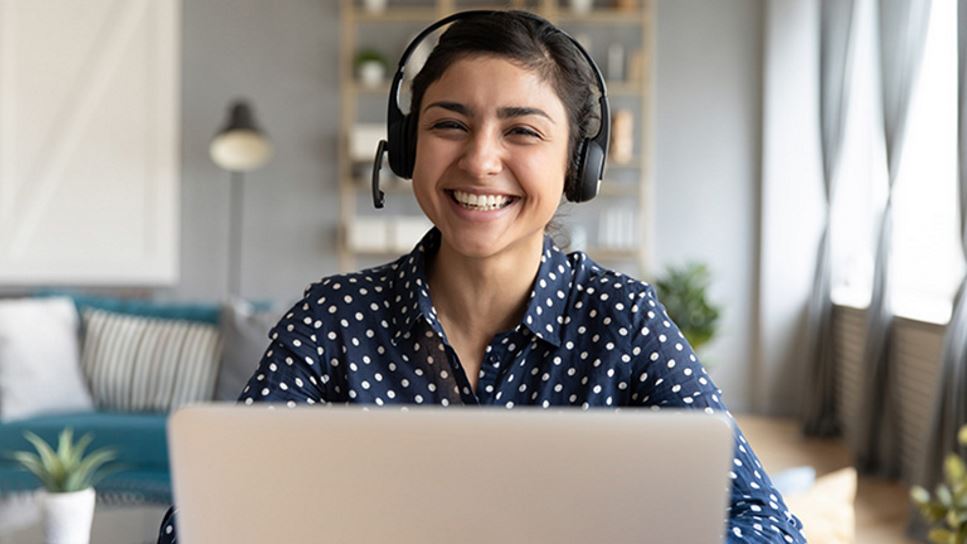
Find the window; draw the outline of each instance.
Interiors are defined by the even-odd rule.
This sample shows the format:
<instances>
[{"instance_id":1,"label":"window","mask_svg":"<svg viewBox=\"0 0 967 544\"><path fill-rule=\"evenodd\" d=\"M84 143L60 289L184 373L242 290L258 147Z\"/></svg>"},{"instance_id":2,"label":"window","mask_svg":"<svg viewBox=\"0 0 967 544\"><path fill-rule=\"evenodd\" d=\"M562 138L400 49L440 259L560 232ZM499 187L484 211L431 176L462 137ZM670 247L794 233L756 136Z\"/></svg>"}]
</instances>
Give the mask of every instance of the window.
<instances>
[{"instance_id":1,"label":"window","mask_svg":"<svg viewBox=\"0 0 967 544\"><path fill-rule=\"evenodd\" d=\"M959 238L959 215L957 202L956 152L956 17L954 0L933 0L921 66L913 88L904 147L893 196L894 222L891 258L891 293L895 314L924 321L944 323L948 320L953 296L964 270ZM832 216L834 302L863 308L868 305L871 288L876 223L885 201L887 175L879 94L874 22L876 14L873 1L861 0L859 5L852 77L853 87L848 113L839 183Z\"/></svg>"},{"instance_id":2,"label":"window","mask_svg":"<svg viewBox=\"0 0 967 544\"><path fill-rule=\"evenodd\" d=\"M894 226L892 261L892 293L894 312L900 315L945 324L949 318L952 300L964 270L963 257L960 247L956 147L957 138L956 87L957 70L956 57L956 10L954 0L934 0L920 73L911 98L906 140L894 192Z\"/></svg>"}]
</instances>

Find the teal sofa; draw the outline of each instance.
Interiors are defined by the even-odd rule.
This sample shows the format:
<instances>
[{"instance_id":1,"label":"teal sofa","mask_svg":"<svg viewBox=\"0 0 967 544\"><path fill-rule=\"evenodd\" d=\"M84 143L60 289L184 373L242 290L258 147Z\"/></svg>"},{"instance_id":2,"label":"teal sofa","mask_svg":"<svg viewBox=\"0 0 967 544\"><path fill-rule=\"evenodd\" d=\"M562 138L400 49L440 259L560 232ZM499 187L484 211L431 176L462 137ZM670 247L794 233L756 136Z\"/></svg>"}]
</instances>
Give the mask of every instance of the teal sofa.
<instances>
[{"instance_id":1,"label":"teal sofa","mask_svg":"<svg viewBox=\"0 0 967 544\"><path fill-rule=\"evenodd\" d=\"M87 451L103 447L116 449L122 470L111 474L96 486L99 501L111 503L154 504L168 504L172 503L166 428L167 413L122 412L97 410L91 412L42 415L0 424L0 497L34 490L41 487L39 480L12 460L10 453L14 451L34 451L24 436L24 431L31 431L51 444L56 444L57 436L66 427L72 428L76 438L90 432L94 438ZM131 315L164 319L177 319L218 325L220 308L219 304L198 304L164 303L133 299L110 298L59 291L45 291L35 296L71 296L81 315L85 309L93 308Z\"/></svg>"}]
</instances>

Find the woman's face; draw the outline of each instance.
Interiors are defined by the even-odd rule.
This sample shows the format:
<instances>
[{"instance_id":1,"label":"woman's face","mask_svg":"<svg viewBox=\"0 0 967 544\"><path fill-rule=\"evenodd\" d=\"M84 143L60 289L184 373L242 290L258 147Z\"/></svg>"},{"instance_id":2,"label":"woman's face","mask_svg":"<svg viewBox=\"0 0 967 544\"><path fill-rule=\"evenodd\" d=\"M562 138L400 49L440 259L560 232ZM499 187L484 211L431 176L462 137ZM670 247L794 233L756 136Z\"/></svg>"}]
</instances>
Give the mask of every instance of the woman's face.
<instances>
[{"instance_id":1,"label":"woman's face","mask_svg":"<svg viewBox=\"0 0 967 544\"><path fill-rule=\"evenodd\" d=\"M422 99L413 180L414 193L423 211L440 230L445 243L461 254L470 257L487 257L542 243L544 228L554 215L562 195L567 162L568 123L565 108L550 84L534 72L499 57L475 56L454 62L439 79L429 85Z\"/></svg>"}]
</instances>

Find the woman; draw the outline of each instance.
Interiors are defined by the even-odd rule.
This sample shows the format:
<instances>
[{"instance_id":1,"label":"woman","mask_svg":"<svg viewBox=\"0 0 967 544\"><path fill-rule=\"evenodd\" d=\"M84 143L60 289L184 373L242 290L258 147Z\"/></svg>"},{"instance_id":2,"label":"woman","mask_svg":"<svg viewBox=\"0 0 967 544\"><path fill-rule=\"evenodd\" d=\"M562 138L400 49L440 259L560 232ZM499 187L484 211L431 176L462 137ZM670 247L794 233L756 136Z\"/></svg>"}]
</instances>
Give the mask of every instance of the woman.
<instances>
[{"instance_id":1,"label":"woman","mask_svg":"<svg viewBox=\"0 0 967 544\"><path fill-rule=\"evenodd\" d=\"M458 20L443 35L413 83L411 137L416 140L412 188L423 211L435 226L411 253L389 264L355 273L328 277L308 287L303 297L270 333L271 343L239 400L247 404L270 401L292 405L325 403L538 405L543 406L689 408L726 411L716 388L649 285L599 266L582 253L562 254L545 233L564 194L573 195L578 178L575 157L581 139L598 131L598 98L592 69L572 41L546 20L510 10ZM741 432L737 430L728 534L732 541L804 542L799 521L790 514ZM160 542L174 542L174 517L171 510L161 527Z\"/></svg>"}]
</instances>

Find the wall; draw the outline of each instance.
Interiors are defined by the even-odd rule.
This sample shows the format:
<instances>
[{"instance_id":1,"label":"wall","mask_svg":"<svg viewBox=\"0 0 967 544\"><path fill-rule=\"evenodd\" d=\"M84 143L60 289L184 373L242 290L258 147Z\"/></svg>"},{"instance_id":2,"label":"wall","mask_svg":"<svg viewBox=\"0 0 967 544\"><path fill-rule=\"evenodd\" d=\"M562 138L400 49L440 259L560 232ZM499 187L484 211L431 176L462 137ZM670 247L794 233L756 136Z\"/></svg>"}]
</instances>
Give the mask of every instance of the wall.
<instances>
[{"instance_id":1,"label":"wall","mask_svg":"<svg viewBox=\"0 0 967 544\"><path fill-rule=\"evenodd\" d=\"M719 337L701 355L732 411L744 411L751 406L750 378L754 368L756 333L757 237L761 136L761 86L763 2L756 0L732 0L726 3L696 0L661 0L657 6L657 41L654 170L656 211L654 261L658 268L691 260L705 261L710 267L714 278L710 297L725 308Z\"/></svg>"},{"instance_id":2,"label":"wall","mask_svg":"<svg viewBox=\"0 0 967 544\"><path fill-rule=\"evenodd\" d=\"M183 5L182 222L181 283L161 294L174 298L219 299L227 292L228 209L229 195L228 174L218 169L208 157L208 141L223 123L228 102L239 95L251 99L258 120L272 139L276 154L267 166L246 176L243 212L241 293L246 297L292 301L308 283L336 270L333 233L339 210L336 175L336 152L339 105L337 80L339 35L338 2L311 0L289 0L282 5L256 0L188 0Z\"/></svg>"},{"instance_id":3,"label":"wall","mask_svg":"<svg viewBox=\"0 0 967 544\"><path fill-rule=\"evenodd\" d=\"M768 0L765 30L763 119L764 134L759 271L761 278L758 301L760 329L753 376L755 408L760 411L790 415L798 413L802 400L810 343L804 327L808 302L811 296L824 212L823 203L820 140L818 122L819 9L812 0Z\"/></svg>"}]
</instances>

